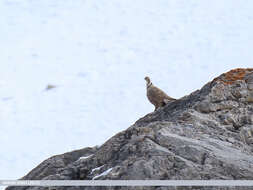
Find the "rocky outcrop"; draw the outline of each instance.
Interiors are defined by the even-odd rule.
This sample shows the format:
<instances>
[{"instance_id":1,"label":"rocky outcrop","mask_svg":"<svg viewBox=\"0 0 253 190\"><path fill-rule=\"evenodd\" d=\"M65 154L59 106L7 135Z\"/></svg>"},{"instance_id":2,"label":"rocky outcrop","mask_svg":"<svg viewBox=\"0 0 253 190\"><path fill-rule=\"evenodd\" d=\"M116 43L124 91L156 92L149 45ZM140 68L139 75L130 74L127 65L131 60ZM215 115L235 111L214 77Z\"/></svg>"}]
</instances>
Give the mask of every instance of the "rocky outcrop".
<instances>
[{"instance_id":1,"label":"rocky outcrop","mask_svg":"<svg viewBox=\"0 0 253 190\"><path fill-rule=\"evenodd\" d=\"M207 84L201 89L196 91L189 95L172 102L140 119L133 125L127 129L115 135L100 147L96 148L88 148L53 157L45 161L29 173L22 179L33 179L82 180L111 179L115 180L120 179L124 180L135 179L243 179L249 179L253 180L253 69L235 69L216 78ZM150 189L162 190L167 189L195 189L194 187L183 188L165 187L67 187L57 187L56 189ZM22 190L48 189L44 187L23 187ZM223 187L199 187L196 189L228 189ZM9 187L8 190L22 189L15 187ZM244 186L242 189L252 189ZM241 189L236 187L230 189Z\"/></svg>"}]
</instances>

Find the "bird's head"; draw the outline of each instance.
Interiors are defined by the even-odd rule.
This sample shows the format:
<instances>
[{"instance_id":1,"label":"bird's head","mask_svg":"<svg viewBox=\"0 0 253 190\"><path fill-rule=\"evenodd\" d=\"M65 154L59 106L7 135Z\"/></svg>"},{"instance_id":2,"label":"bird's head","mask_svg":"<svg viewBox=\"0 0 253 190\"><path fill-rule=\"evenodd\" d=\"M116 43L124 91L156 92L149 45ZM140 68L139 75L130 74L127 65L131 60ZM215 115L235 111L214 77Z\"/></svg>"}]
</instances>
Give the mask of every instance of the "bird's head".
<instances>
[{"instance_id":1,"label":"bird's head","mask_svg":"<svg viewBox=\"0 0 253 190\"><path fill-rule=\"evenodd\" d=\"M147 83L150 83L150 79L147 75L144 79L145 79Z\"/></svg>"},{"instance_id":2,"label":"bird's head","mask_svg":"<svg viewBox=\"0 0 253 190\"><path fill-rule=\"evenodd\" d=\"M150 79L147 75L144 79L146 80L146 84L148 88L151 84L152 84Z\"/></svg>"}]
</instances>

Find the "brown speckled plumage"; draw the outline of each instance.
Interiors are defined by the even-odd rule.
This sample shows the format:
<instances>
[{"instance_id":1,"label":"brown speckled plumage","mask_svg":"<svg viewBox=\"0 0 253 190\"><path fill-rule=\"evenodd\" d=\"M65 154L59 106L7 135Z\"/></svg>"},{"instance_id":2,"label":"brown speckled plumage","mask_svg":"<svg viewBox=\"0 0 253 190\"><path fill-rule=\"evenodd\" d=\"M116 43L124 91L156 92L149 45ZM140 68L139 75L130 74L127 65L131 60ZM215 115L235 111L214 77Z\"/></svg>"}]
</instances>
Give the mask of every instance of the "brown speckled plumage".
<instances>
[{"instance_id":1,"label":"brown speckled plumage","mask_svg":"<svg viewBox=\"0 0 253 190\"><path fill-rule=\"evenodd\" d=\"M145 77L146 83L147 93L147 97L150 102L155 106L155 111L160 107L166 106L165 105L169 102L177 99L175 99L167 95L167 94L157 87L153 85L149 77Z\"/></svg>"}]
</instances>

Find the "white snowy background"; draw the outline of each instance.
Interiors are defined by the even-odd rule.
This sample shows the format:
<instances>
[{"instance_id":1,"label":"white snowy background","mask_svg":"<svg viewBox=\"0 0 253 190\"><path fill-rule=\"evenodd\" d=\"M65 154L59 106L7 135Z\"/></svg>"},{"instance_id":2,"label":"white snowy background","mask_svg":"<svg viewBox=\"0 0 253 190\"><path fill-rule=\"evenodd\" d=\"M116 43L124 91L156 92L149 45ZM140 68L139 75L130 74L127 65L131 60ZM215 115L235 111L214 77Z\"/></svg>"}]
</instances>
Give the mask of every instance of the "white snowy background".
<instances>
[{"instance_id":1,"label":"white snowy background","mask_svg":"<svg viewBox=\"0 0 253 190\"><path fill-rule=\"evenodd\" d=\"M0 179L16 179L23 176L41 162L50 156L90 146L100 145L112 136L128 127L141 117L154 110L153 106L146 100L144 76L149 75L154 84L166 91L171 97L179 98L200 88L216 76L233 68L242 67L253 67L253 0L247 0L141 0L0 0ZM58 87L48 91L44 90L49 83Z\"/></svg>"}]
</instances>

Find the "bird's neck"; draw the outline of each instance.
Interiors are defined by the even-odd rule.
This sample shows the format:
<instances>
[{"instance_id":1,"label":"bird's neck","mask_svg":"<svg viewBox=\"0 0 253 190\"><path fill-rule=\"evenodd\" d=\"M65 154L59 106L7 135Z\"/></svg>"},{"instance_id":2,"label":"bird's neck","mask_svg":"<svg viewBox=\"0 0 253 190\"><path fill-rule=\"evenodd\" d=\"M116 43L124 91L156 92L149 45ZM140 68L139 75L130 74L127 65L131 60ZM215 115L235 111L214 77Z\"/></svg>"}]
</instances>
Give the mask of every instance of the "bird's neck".
<instances>
[{"instance_id":1,"label":"bird's neck","mask_svg":"<svg viewBox=\"0 0 253 190\"><path fill-rule=\"evenodd\" d=\"M148 89L152 84L152 82L150 82L146 84L147 88Z\"/></svg>"}]
</instances>

